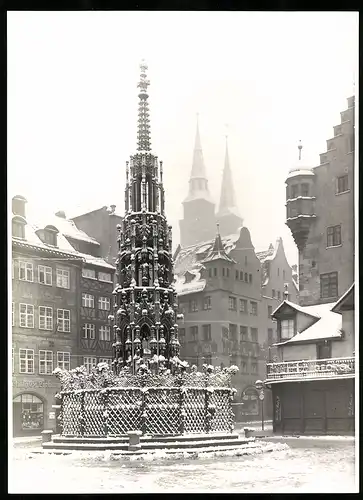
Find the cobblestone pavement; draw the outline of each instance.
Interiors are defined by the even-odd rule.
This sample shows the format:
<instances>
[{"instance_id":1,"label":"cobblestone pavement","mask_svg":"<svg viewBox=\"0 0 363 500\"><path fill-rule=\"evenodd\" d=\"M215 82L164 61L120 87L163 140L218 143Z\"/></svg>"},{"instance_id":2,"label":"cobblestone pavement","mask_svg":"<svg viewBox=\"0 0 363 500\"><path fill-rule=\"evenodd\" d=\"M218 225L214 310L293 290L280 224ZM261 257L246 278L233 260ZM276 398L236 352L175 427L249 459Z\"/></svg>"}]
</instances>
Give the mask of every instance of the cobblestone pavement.
<instances>
[{"instance_id":1,"label":"cobblestone pavement","mask_svg":"<svg viewBox=\"0 0 363 500\"><path fill-rule=\"evenodd\" d=\"M12 451L9 462L9 493L71 493L190 492L236 492L263 492L267 493L308 492L355 492L355 445L353 437L325 437L280 438L280 442L285 443L285 448L274 452L239 457L207 458L172 460L162 460L125 462L114 460L109 452L80 452L69 455L34 455L29 452L40 445L40 440L34 441L31 447L15 447Z\"/></svg>"}]
</instances>

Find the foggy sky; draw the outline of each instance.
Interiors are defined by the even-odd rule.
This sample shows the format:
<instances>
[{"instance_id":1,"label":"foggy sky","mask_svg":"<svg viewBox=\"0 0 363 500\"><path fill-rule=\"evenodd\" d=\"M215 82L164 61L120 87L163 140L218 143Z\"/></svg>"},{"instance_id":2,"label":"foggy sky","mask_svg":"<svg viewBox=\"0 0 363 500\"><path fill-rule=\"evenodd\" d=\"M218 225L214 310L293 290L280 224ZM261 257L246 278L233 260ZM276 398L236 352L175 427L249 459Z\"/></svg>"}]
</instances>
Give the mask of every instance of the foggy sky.
<instances>
[{"instance_id":1,"label":"foggy sky","mask_svg":"<svg viewBox=\"0 0 363 500\"><path fill-rule=\"evenodd\" d=\"M197 111L199 115L201 139L211 193L218 209L225 148L226 122L228 126L230 160L239 208L245 225L249 228L256 251L262 250L282 235L289 263L297 263L297 251L289 230L285 224L285 180L288 172L298 161L297 141L303 142L302 163L308 166L319 165L319 154L326 150L326 140L333 136L333 126L340 123L340 111L346 110L346 100L353 92L354 72L357 89L358 35L358 14L352 13L156 12L8 12L8 195L21 194L28 198L28 212L65 210L67 218L114 203L118 213L123 214L124 200L125 162L136 152L137 88L140 61L144 57L149 66L152 149L164 163L167 217L173 228L174 247L179 241L179 220L182 216L182 201L187 196L192 159Z\"/></svg>"}]
</instances>

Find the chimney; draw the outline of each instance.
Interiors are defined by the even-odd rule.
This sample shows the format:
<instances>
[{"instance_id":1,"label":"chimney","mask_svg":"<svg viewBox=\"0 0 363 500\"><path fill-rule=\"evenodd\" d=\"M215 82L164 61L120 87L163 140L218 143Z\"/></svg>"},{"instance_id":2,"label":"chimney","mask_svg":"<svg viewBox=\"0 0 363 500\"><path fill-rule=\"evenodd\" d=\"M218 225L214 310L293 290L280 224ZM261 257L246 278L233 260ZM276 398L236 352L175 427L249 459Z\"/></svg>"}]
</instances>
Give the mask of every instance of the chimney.
<instances>
[{"instance_id":1,"label":"chimney","mask_svg":"<svg viewBox=\"0 0 363 500\"><path fill-rule=\"evenodd\" d=\"M25 215L25 203L27 203L27 201L24 197L20 195L17 195L12 198L12 211L14 215L18 215L23 217L26 218Z\"/></svg>"},{"instance_id":2,"label":"chimney","mask_svg":"<svg viewBox=\"0 0 363 500\"><path fill-rule=\"evenodd\" d=\"M110 205L111 210L110 214L114 214L115 212L116 205Z\"/></svg>"},{"instance_id":3,"label":"chimney","mask_svg":"<svg viewBox=\"0 0 363 500\"><path fill-rule=\"evenodd\" d=\"M62 210L61 210L57 212L56 211L55 216L65 219L66 219L66 215L64 211Z\"/></svg>"}]
</instances>

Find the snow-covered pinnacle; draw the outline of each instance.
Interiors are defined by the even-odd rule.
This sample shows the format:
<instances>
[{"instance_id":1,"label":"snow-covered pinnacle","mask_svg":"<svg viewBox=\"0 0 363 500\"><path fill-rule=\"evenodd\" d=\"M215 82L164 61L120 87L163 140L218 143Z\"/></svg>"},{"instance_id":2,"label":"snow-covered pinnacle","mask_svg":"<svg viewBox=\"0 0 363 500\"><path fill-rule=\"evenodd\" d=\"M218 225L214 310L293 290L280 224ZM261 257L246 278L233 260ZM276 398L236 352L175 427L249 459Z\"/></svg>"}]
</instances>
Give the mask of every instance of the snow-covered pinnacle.
<instances>
[{"instance_id":1,"label":"snow-covered pinnacle","mask_svg":"<svg viewBox=\"0 0 363 500\"><path fill-rule=\"evenodd\" d=\"M140 65L140 80L137 86L140 90L138 97L139 97L138 121L137 144L137 151L151 151L150 126L149 112L148 103L148 95L147 90L150 83L147 79L147 75L146 72L148 68L147 64L143 60Z\"/></svg>"}]
</instances>

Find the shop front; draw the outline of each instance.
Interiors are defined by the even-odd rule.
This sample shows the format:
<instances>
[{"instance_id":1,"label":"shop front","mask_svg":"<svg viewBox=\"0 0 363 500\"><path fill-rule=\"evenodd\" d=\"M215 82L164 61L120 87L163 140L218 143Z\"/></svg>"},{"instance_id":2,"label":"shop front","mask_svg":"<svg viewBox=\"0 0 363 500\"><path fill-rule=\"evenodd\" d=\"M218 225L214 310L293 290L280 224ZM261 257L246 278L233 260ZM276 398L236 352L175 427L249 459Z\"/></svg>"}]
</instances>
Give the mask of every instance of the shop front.
<instances>
[{"instance_id":1,"label":"shop front","mask_svg":"<svg viewBox=\"0 0 363 500\"><path fill-rule=\"evenodd\" d=\"M56 416L56 411L52 406L60 402L54 397L60 389L59 383L38 378L26 378L14 377L13 382L13 399L12 403L13 415L13 437L24 436L39 435L43 429L51 429L55 431L57 427Z\"/></svg>"}]
</instances>

